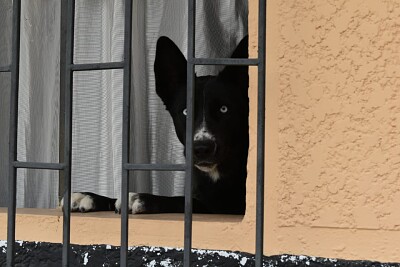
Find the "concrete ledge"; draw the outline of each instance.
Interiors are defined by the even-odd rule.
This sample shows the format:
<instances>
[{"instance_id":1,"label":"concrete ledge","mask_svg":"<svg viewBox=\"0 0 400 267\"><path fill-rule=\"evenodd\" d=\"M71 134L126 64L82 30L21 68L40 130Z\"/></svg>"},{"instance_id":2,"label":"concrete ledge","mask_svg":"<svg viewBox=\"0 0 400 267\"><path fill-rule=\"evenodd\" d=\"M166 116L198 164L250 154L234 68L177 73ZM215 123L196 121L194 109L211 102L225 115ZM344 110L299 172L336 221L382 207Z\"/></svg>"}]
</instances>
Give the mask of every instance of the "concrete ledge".
<instances>
[{"instance_id":1,"label":"concrete ledge","mask_svg":"<svg viewBox=\"0 0 400 267\"><path fill-rule=\"evenodd\" d=\"M387 245L396 243L400 236L400 231L377 231L373 230L300 227L270 228L267 216L265 231L265 255L279 255L284 253L294 255L311 255L326 258L339 258L351 260L369 260L383 262L400 262L400 247ZM199 248L212 250L239 251L253 254L255 247L255 217L250 208L244 217L229 215L211 215L193 214L193 248ZM184 229L183 214L154 214L152 215L135 215L129 217L129 246L183 247L183 237ZM72 213L71 222L71 243L81 245L105 244L116 246L120 246L120 216L111 212L98 212L94 213ZM61 210L37 209L17 209L16 239L24 241L58 243L62 243L62 227L63 219ZM0 208L0 240L7 240L7 208ZM384 247L385 254L381 253Z\"/></svg>"},{"instance_id":2,"label":"concrete ledge","mask_svg":"<svg viewBox=\"0 0 400 267\"><path fill-rule=\"evenodd\" d=\"M183 214L152 214L150 215L131 215L129 219L129 246L139 246L143 245L156 246L183 247ZM193 247L198 247L210 249L235 250L245 251L249 249L240 245L243 238L243 232L238 230L243 220L243 216L225 215L213 215L193 214ZM100 244L120 245L120 228L121 226L120 215L110 212L96 212L94 213L72 213L71 220L71 243L83 245ZM62 228L63 220L61 211L57 209L17 209L16 224L16 240L35 241L58 243L62 243ZM0 208L0 240L7 240L7 208ZM250 234L254 239L254 233Z\"/></svg>"}]
</instances>

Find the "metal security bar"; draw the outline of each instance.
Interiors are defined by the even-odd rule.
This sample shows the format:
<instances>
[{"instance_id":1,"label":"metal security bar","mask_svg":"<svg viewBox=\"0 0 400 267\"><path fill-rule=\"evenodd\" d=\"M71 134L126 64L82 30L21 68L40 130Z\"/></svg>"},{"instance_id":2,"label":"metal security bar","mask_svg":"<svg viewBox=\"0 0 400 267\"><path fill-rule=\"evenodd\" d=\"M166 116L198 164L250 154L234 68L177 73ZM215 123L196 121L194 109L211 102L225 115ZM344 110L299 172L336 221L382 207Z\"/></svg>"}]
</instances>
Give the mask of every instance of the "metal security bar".
<instances>
[{"instance_id":1,"label":"metal security bar","mask_svg":"<svg viewBox=\"0 0 400 267\"><path fill-rule=\"evenodd\" d=\"M259 3L258 30L258 93L257 100L258 98L257 121L257 176L256 211L256 257L255 261L256 267L262 267L262 262L264 246L264 175L265 145L265 96L266 56L266 0L260 0Z\"/></svg>"},{"instance_id":2,"label":"metal security bar","mask_svg":"<svg viewBox=\"0 0 400 267\"><path fill-rule=\"evenodd\" d=\"M128 248L128 232L129 228L128 223L129 210L128 205L129 173L129 169L125 168L125 164L129 163L129 148L130 140L129 136L130 122L130 106L131 72L131 59L132 37L131 35L132 31L132 0L125 0L125 18L124 41L124 62L123 95L123 108L122 143L122 172L121 195L121 237L120 260L120 266L128 266L127 260Z\"/></svg>"},{"instance_id":3,"label":"metal security bar","mask_svg":"<svg viewBox=\"0 0 400 267\"><path fill-rule=\"evenodd\" d=\"M11 66L0 66L0 73L3 72L10 72L11 70Z\"/></svg>"},{"instance_id":4,"label":"metal security bar","mask_svg":"<svg viewBox=\"0 0 400 267\"><path fill-rule=\"evenodd\" d=\"M64 144L60 148L60 163L30 162L17 162L17 150L18 98L20 32L21 0L13 0L12 61L11 66L0 66L0 72L11 72L10 126L9 165L10 170L9 175L8 231L7 236L7 266L14 266L15 248L16 190L16 172L18 168L35 169L62 170L64 195L62 266L70 266L70 223L71 209L70 205L71 195L71 158L72 136L72 105L73 71L82 71L118 69L124 69L124 122L124 135L123 139L125 151L123 151L123 162L127 164L127 153L129 130L125 126L129 124L129 100L131 69L131 44L132 0L125 0L125 27L124 62L118 62L83 64L73 64L74 25L75 5L75 0L61 0L61 30L60 67L61 77L60 88L61 104L60 113L64 115L60 117L60 143ZM122 228L127 231L127 209L122 216ZM121 249L121 255L125 255L125 257L121 257L121 265L127 266L126 261L126 250ZM123 175L123 184L127 187L122 191L127 191L128 185L127 175ZM122 248L127 248L127 239L121 239ZM127 165L124 170L128 171L132 166Z\"/></svg>"},{"instance_id":5,"label":"metal security bar","mask_svg":"<svg viewBox=\"0 0 400 267\"><path fill-rule=\"evenodd\" d=\"M16 178L17 170L14 165L17 159L17 135L18 113L19 70L20 44L20 28L21 6L21 0L13 0L12 45L12 58L10 71L11 71L10 117L9 136L9 187L7 223L8 223L7 234L7 257L6 261L8 267L14 266L15 242L16 204Z\"/></svg>"},{"instance_id":6,"label":"metal security bar","mask_svg":"<svg viewBox=\"0 0 400 267\"><path fill-rule=\"evenodd\" d=\"M263 255L264 217L264 165L265 131L265 77L266 73L265 62L266 58L265 54L266 44L266 0L259 0L258 43L258 59L246 59L216 58L212 59L206 58L195 58L195 28L196 0L189 0L188 7L188 54L187 58L188 62L187 69L187 111L186 144L186 169L185 192L185 215L184 248L184 267L191 267L192 229L192 194L191 190L193 167L193 107L195 91L194 85L195 69L195 65L245 65L258 67L258 87L257 136L257 187L256 234L256 267L261 267Z\"/></svg>"},{"instance_id":7,"label":"metal security bar","mask_svg":"<svg viewBox=\"0 0 400 267\"><path fill-rule=\"evenodd\" d=\"M188 31L187 70L187 99L186 138L186 164L185 187L184 192L185 196L184 217L184 266L189 267L191 262L192 236L192 187L193 165L193 142L194 106L193 104L195 100L195 67L193 60L195 57L195 28L196 0L189 0L188 5Z\"/></svg>"},{"instance_id":8,"label":"metal security bar","mask_svg":"<svg viewBox=\"0 0 400 267\"><path fill-rule=\"evenodd\" d=\"M62 266L70 266L70 237L71 163L72 131L72 105L73 71L81 71L123 69L124 73L123 84L123 118L122 141L121 237L120 266L127 266L128 246L128 203L129 171L186 171L185 185L184 266L190 267L191 263L192 235L192 186L193 164L193 129L195 85L195 65L245 65L258 67L257 164L257 200L256 223L256 266L261 267L263 252L264 204L264 163L265 131L265 63L266 23L266 0L259 0L258 58L252 59L214 58L195 58L195 21L196 5L195 0L188 0L188 31L187 98L186 155L186 164L139 164L129 163L129 145L131 75L132 17L132 0L125 0L124 58L123 62L117 62L82 64L73 64L75 0L61 0L61 54L60 67L61 77L60 88L61 102L60 113L64 115L60 120L60 143L64 144L60 148L60 163L17 162L17 153L18 96L21 0L13 0L12 61L10 66L0 66L0 72L11 72L10 124L9 147L9 192L7 246L7 266L14 266L15 246L16 190L16 172L18 168L35 169L61 170L64 182L62 186L64 193Z\"/></svg>"},{"instance_id":9,"label":"metal security bar","mask_svg":"<svg viewBox=\"0 0 400 267\"><path fill-rule=\"evenodd\" d=\"M70 260L70 227L71 205L71 185L72 139L72 124L73 78L71 67L73 63L73 40L75 5L75 0L69 0L67 1L62 1L61 20L61 34L63 38L65 35L65 46L61 46L65 49L61 51L60 57L63 61L60 70L60 76L63 77L63 83L60 84L60 97L63 93L63 110L64 114L63 119L60 118L64 127L63 152L63 161L66 166L63 173L64 183L64 193L63 222L63 237L62 260L62 266L69 266Z\"/></svg>"}]
</instances>

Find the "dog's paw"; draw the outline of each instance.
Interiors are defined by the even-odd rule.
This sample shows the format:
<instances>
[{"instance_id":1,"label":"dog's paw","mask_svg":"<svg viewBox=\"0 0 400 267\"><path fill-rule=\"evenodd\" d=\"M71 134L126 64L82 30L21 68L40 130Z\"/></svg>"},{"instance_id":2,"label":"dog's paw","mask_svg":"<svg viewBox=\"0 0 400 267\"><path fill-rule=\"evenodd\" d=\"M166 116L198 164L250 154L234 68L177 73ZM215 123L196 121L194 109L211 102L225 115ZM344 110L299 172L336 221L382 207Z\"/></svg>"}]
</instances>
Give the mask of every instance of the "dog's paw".
<instances>
[{"instance_id":1,"label":"dog's paw","mask_svg":"<svg viewBox=\"0 0 400 267\"><path fill-rule=\"evenodd\" d=\"M129 204L128 202L129 213L133 214L137 214L144 213L145 211L145 207L143 199L141 199L140 195L142 194L136 193L129 193L129 198L128 196ZM120 199L119 197L115 203L115 212L117 213L121 213L121 198Z\"/></svg>"},{"instance_id":2,"label":"dog's paw","mask_svg":"<svg viewBox=\"0 0 400 267\"><path fill-rule=\"evenodd\" d=\"M95 209L95 205L93 197L88 194L84 193L72 193L71 196L71 212L76 212L78 211L83 212L87 212L94 211ZM64 207L64 198L60 201L60 206L62 210Z\"/></svg>"}]
</instances>

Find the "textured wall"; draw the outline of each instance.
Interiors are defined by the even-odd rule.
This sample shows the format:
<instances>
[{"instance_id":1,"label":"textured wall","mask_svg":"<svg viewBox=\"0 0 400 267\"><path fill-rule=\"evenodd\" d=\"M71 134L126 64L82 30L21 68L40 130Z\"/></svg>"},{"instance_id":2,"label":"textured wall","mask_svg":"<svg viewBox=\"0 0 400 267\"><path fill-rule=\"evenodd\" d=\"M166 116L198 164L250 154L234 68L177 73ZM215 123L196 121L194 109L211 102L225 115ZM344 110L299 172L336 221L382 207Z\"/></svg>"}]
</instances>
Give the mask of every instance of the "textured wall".
<instances>
[{"instance_id":1,"label":"textured wall","mask_svg":"<svg viewBox=\"0 0 400 267\"><path fill-rule=\"evenodd\" d=\"M276 227L283 229L304 229L297 233L298 250L311 250L308 254L321 254L320 244L310 244L310 238L299 233L307 229L312 236L322 229L340 229L342 233L351 233L363 236L363 230L375 230L377 240L369 240L369 245L375 249L367 250L352 247L344 242L330 248L335 256L385 258L399 261L400 227L400 1L350 0L327 1L311 0L273 1L269 7L269 40L268 44L270 56L268 78L272 80L268 89L274 99L277 113L268 115L271 119L270 126L276 130L276 157L276 176L268 177L277 181L272 183L276 192ZM394 240L383 240L386 235L398 237ZM282 240L280 250L285 250L286 243ZM276 236L284 230L276 230ZM282 235L281 239L288 238Z\"/></svg>"},{"instance_id":2,"label":"textured wall","mask_svg":"<svg viewBox=\"0 0 400 267\"><path fill-rule=\"evenodd\" d=\"M306 0L290 1L269 0L268 5L267 28L267 51L266 160L265 253L269 255L286 253L352 259L364 259L400 262L400 82L400 1L357 0L337 1ZM247 188L247 208L245 217L194 215L194 247L254 252L255 237L256 115L257 68L250 68L250 140ZM130 245L155 245L179 247L183 244L183 224L181 215L144 215L130 217ZM119 244L120 217L108 212L104 215L94 214L73 214L71 242L83 244L100 243ZM38 210L40 216L19 209L17 220L17 239L40 241L61 242L61 212ZM257 1L250 0L249 8L250 55L257 57ZM6 239L6 210L0 208L0 239Z\"/></svg>"}]
</instances>

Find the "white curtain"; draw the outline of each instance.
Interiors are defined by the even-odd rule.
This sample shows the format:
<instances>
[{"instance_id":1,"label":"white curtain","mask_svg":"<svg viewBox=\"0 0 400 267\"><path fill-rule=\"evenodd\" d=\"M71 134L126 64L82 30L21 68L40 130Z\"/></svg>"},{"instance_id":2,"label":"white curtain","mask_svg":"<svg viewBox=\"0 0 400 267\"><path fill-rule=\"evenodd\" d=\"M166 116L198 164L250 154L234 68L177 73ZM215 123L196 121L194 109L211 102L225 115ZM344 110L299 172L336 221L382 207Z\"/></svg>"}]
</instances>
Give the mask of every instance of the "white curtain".
<instances>
[{"instance_id":1,"label":"white curtain","mask_svg":"<svg viewBox=\"0 0 400 267\"><path fill-rule=\"evenodd\" d=\"M59 71L60 51L60 0L23 0L21 16L21 53L18 140L18 159L23 161L58 162L59 144L59 89L60 75ZM163 35L170 37L186 55L187 27L187 0L133 0L133 63L132 80L131 145L130 149L131 161L137 163L184 163L183 148L176 137L171 119L155 92L153 68L156 40ZM89 191L117 198L120 193L122 113L122 70L106 70L74 73L72 187L74 191ZM114 62L123 60L124 0L76 0L74 63ZM227 57L247 32L247 0L198 0L196 20L196 57ZM56 207L58 202L58 171L18 170L18 207ZM169 195L183 195L183 172L133 172L130 191ZM0 104L0 205L5 206L6 202L8 163L8 103L10 87L10 74L0 74L1 99ZM0 66L9 64L11 49L11 0L0 0ZM220 68L201 66L196 68L197 75L216 74Z\"/></svg>"}]
</instances>

